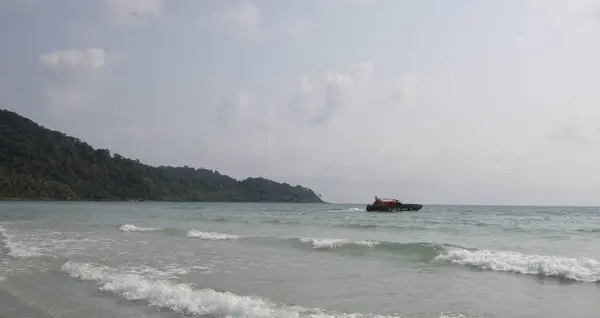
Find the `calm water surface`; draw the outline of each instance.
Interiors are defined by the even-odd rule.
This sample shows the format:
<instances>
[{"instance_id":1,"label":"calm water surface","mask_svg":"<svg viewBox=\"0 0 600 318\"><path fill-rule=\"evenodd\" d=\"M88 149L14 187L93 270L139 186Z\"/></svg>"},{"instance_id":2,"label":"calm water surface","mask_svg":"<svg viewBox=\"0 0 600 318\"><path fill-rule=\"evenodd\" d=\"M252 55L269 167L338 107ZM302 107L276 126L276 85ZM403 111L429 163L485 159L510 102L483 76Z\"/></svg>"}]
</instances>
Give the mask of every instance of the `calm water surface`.
<instances>
[{"instance_id":1,"label":"calm water surface","mask_svg":"<svg viewBox=\"0 0 600 318\"><path fill-rule=\"evenodd\" d=\"M0 317L179 317L183 315L201 317L588 317L600 316L600 208L524 207L425 206L420 212L384 213L364 213L364 205L304 204L130 203L52 203L4 202L0 204Z\"/></svg>"}]
</instances>

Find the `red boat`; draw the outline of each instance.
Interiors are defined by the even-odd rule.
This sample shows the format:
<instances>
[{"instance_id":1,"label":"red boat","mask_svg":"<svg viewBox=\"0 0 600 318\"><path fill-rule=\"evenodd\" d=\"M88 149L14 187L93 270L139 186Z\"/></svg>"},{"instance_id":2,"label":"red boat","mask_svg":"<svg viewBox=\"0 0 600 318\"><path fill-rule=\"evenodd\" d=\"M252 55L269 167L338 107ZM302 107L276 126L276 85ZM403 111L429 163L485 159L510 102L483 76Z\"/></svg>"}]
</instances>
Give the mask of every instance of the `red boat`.
<instances>
[{"instance_id":1,"label":"red boat","mask_svg":"<svg viewBox=\"0 0 600 318\"><path fill-rule=\"evenodd\" d=\"M375 200L373 204L368 204L365 211L372 212L383 212L404 211L417 211L422 208L422 204L406 204L396 199L382 199L376 196L375 195Z\"/></svg>"}]
</instances>

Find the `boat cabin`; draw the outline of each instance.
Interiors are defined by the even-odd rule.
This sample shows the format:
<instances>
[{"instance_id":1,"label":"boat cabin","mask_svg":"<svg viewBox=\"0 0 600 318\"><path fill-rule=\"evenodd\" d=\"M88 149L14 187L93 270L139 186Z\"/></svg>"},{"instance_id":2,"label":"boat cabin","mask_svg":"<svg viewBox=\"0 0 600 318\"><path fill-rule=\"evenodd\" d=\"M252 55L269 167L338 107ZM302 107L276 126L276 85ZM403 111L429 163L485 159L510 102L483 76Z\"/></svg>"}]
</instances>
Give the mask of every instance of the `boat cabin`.
<instances>
[{"instance_id":1,"label":"boat cabin","mask_svg":"<svg viewBox=\"0 0 600 318\"><path fill-rule=\"evenodd\" d=\"M375 200L374 204L380 205L393 204L401 204L401 201L400 201L396 199L378 198L380 197L375 196Z\"/></svg>"}]
</instances>

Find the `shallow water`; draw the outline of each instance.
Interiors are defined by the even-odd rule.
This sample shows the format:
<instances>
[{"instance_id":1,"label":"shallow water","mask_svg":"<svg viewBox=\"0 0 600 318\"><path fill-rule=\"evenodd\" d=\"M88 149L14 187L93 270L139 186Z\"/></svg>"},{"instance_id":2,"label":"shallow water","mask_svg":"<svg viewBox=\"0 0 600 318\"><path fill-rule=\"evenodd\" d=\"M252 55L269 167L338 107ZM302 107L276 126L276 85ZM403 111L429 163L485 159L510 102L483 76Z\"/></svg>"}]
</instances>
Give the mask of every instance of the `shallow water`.
<instances>
[{"instance_id":1,"label":"shallow water","mask_svg":"<svg viewBox=\"0 0 600 318\"><path fill-rule=\"evenodd\" d=\"M372 317L377 315L403 317L598 317L600 290L597 283L600 279L600 208L530 207L425 206L420 212L384 213L366 213L363 205L303 204L156 203L58 203L2 202L0 208L0 316L39 317L178 317L182 315L212 317Z\"/></svg>"}]
</instances>

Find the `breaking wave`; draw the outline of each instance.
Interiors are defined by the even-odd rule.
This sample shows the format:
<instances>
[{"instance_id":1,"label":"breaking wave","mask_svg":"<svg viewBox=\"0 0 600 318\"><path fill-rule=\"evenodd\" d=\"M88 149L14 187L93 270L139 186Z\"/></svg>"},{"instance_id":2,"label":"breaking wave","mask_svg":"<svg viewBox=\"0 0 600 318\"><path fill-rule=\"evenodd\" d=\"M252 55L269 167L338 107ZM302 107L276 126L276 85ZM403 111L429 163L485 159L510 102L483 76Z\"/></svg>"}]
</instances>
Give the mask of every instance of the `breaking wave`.
<instances>
[{"instance_id":1,"label":"breaking wave","mask_svg":"<svg viewBox=\"0 0 600 318\"><path fill-rule=\"evenodd\" d=\"M23 258L38 257L44 255L38 251L34 250L14 241L10 235L7 232L5 228L0 226L0 240L8 251L6 255L16 258Z\"/></svg>"},{"instance_id":2,"label":"breaking wave","mask_svg":"<svg viewBox=\"0 0 600 318\"><path fill-rule=\"evenodd\" d=\"M365 208L349 208L342 211L351 212L361 212L365 211Z\"/></svg>"},{"instance_id":3,"label":"breaking wave","mask_svg":"<svg viewBox=\"0 0 600 318\"><path fill-rule=\"evenodd\" d=\"M367 317L394 317L371 314L353 313L349 314L315 308L309 309L298 306L278 303L270 300L252 296L242 296L229 292L221 292L210 289L196 289L185 283L174 283L167 280L157 280L143 277L137 274L122 273L115 269L91 264L68 261L62 265L61 270L74 278L87 281L94 281L99 284L101 291L113 293L127 300L136 301L141 300L147 302L149 306L168 309L181 314L196 315L204 315L214 317L315 317L346 317L350 318Z\"/></svg>"},{"instance_id":4,"label":"breaking wave","mask_svg":"<svg viewBox=\"0 0 600 318\"><path fill-rule=\"evenodd\" d=\"M385 251L398 255L416 254L423 261L427 262L434 261L442 261L454 264L476 267L481 269L502 272L510 272L520 274L553 277L582 282L600 282L600 261L590 258L583 257L577 258L541 255L530 255L509 251L492 251L484 249L474 249L447 244L425 243L427 242L406 243L365 240L333 239L302 237L299 242L309 244L316 249L369 249Z\"/></svg>"},{"instance_id":5,"label":"breaking wave","mask_svg":"<svg viewBox=\"0 0 600 318\"><path fill-rule=\"evenodd\" d=\"M600 233L600 228L580 228L576 230L577 232L590 233Z\"/></svg>"},{"instance_id":6,"label":"breaking wave","mask_svg":"<svg viewBox=\"0 0 600 318\"><path fill-rule=\"evenodd\" d=\"M325 249L336 248L351 245L351 246L364 247L373 247L381 243L377 241L367 240L359 240L337 239L326 239L328 238L323 239L308 237L301 237L299 242L306 243L311 243L314 248Z\"/></svg>"},{"instance_id":7,"label":"breaking wave","mask_svg":"<svg viewBox=\"0 0 600 318\"><path fill-rule=\"evenodd\" d=\"M357 251L362 256L367 250L372 255L390 255L395 256L416 255L419 260L425 262L442 262L473 267L498 272L509 272L519 274L552 277L581 282L600 282L600 261L592 258L582 257L577 258L545 255L526 254L510 251L495 251L484 249L469 248L455 245L423 242L394 242L362 239L299 237L263 237L251 236L247 237L239 235L191 229L184 233L189 238L215 241L226 240L236 240L251 241L255 243L284 245L328 251L343 253ZM10 238L4 228L0 228L0 237L8 250L8 256L27 258L41 255L37 251L24 248ZM153 232L160 229L140 227L127 224L120 227L129 231Z\"/></svg>"},{"instance_id":8,"label":"breaking wave","mask_svg":"<svg viewBox=\"0 0 600 318\"><path fill-rule=\"evenodd\" d=\"M257 237L243 237L238 235L189 229L186 237L207 240L241 240L283 244L290 241L303 247L309 246L313 249L344 252L345 251L365 251L382 252L392 255L416 255L420 261L428 262L433 261L441 261L449 263L475 267L486 270L549 277L555 277L582 282L600 282L600 261L590 258L575 258L539 255L530 255L509 251L493 251L482 249L469 248L448 244L442 244L422 242L411 242L405 243L358 239L301 237L291 238ZM13 248L9 247L15 255L36 255L35 252L22 251L18 246Z\"/></svg>"},{"instance_id":9,"label":"breaking wave","mask_svg":"<svg viewBox=\"0 0 600 318\"><path fill-rule=\"evenodd\" d=\"M144 227L134 225L130 224L124 224L120 226L118 230L122 232L144 232L157 231L161 230L160 228Z\"/></svg>"},{"instance_id":10,"label":"breaking wave","mask_svg":"<svg viewBox=\"0 0 600 318\"><path fill-rule=\"evenodd\" d=\"M539 255L528 255L516 252L504 251L474 250L474 251L458 248L449 248L435 258L438 260L442 260L457 264L472 266L483 269L502 272L510 272L529 275L534 275L559 278L583 282L596 282L600 281L600 262L597 260L583 257L579 258L575 258Z\"/></svg>"},{"instance_id":11,"label":"breaking wave","mask_svg":"<svg viewBox=\"0 0 600 318\"><path fill-rule=\"evenodd\" d=\"M146 227L129 224L124 224L119 227L118 231L123 232L146 232L159 233L164 235L168 235L183 236L190 238L195 238L207 240L235 240L241 238L241 236L237 235L207 231L202 231L195 229L191 229L187 230L171 228L160 228Z\"/></svg>"},{"instance_id":12,"label":"breaking wave","mask_svg":"<svg viewBox=\"0 0 600 318\"><path fill-rule=\"evenodd\" d=\"M455 246L451 245L421 242L407 242L409 243L369 240L355 240L340 238L325 238L301 237L296 239L304 246L308 245L314 249L329 250L338 250L342 251L349 250L367 250L387 252L393 255L404 255L413 254L419 256L421 260L426 261L432 260L438 255L444 252L446 248Z\"/></svg>"},{"instance_id":13,"label":"breaking wave","mask_svg":"<svg viewBox=\"0 0 600 318\"><path fill-rule=\"evenodd\" d=\"M223 233L213 232L205 232L193 229L187 231L187 236L191 238L198 238L206 240L236 240L240 238L242 236Z\"/></svg>"},{"instance_id":14,"label":"breaking wave","mask_svg":"<svg viewBox=\"0 0 600 318\"><path fill-rule=\"evenodd\" d=\"M383 226L375 224L371 224L355 223L343 223L345 224L334 225L334 227L349 228L356 228L363 229L370 228L385 227L389 227L387 226ZM401 228L402 227L396 226L394 227L399 228Z\"/></svg>"},{"instance_id":15,"label":"breaking wave","mask_svg":"<svg viewBox=\"0 0 600 318\"><path fill-rule=\"evenodd\" d=\"M361 212L365 211L365 208L359 208L355 207L353 208L335 208L329 209L326 211L345 212Z\"/></svg>"}]
</instances>

